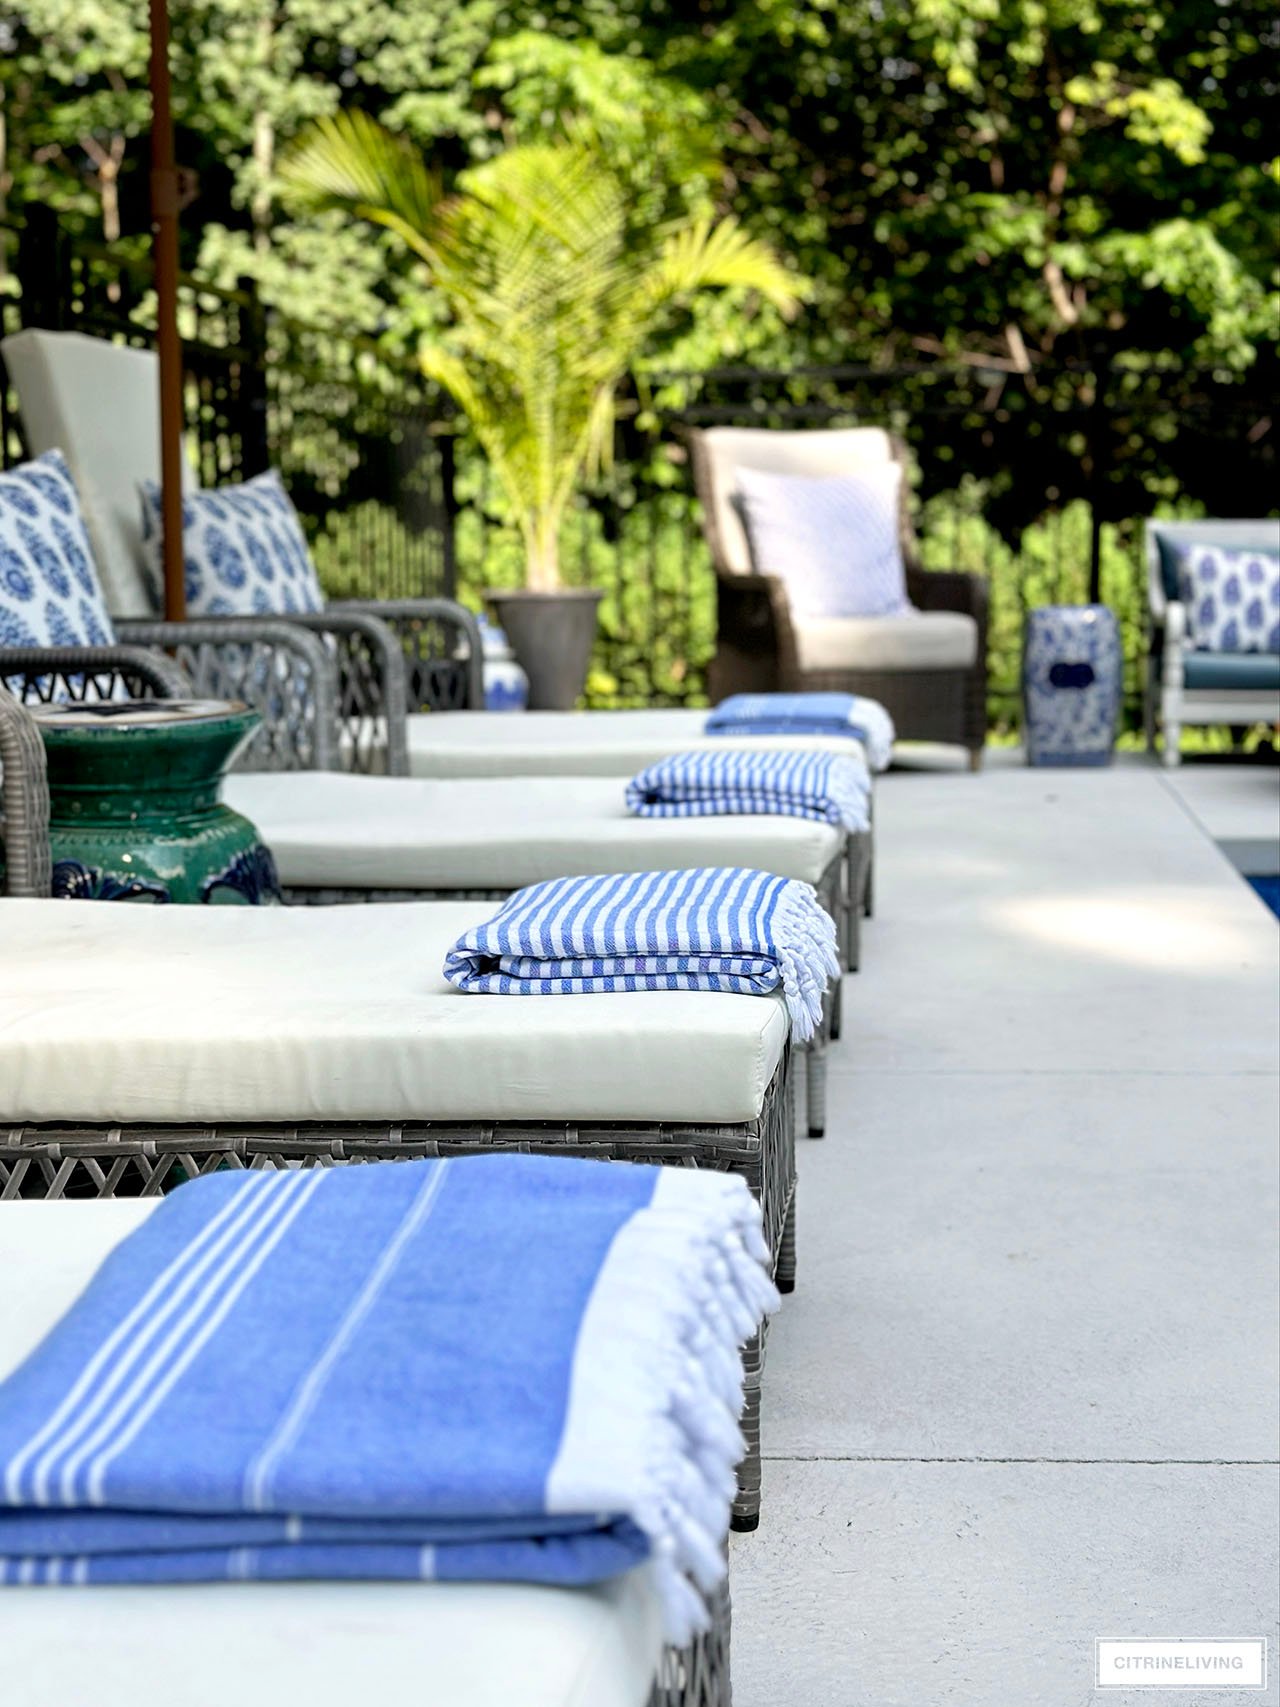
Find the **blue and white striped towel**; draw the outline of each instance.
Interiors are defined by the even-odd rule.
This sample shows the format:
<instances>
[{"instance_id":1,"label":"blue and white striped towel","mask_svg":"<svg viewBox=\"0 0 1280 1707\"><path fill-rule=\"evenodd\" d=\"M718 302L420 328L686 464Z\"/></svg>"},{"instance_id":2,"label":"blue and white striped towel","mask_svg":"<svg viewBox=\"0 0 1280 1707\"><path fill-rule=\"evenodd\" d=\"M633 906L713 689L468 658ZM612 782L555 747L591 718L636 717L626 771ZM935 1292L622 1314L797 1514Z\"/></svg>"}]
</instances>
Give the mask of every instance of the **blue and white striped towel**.
<instances>
[{"instance_id":1,"label":"blue and white striped towel","mask_svg":"<svg viewBox=\"0 0 1280 1707\"><path fill-rule=\"evenodd\" d=\"M630 812L641 817L691 817L733 815L791 816L840 826L851 831L866 831L870 825L870 777L862 755L853 748L846 754L798 750L696 750L672 755L641 771L626 787L626 804Z\"/></svg>"},{"instance_id":2,"label":"blue and white striped towel","mask_svg":"<svg viewBox=\"0 0 1280 1707\"><path fill-rule=\"evenodd\" d=\"M756 1204L741 1178L709 1172L512 1155L268 1173L224 1173L183 1186L111 1254L70 1312L0 1389L0 1583L11 1585L349 1578L597 1582L649 1558L660 1585L670 1640L682 1641L706 1622L701 1590L717 1585L741 1442L742 1344L776 1302Z\"/></svg>"},{"instance_id":3,"label":"blue and white striped towel","mask_svg":"<svg viewBox=\"0 0 1280 1707\"><path fill-rule=\"evenodd\" d=\"M545 881L515 892L490 920L465 932L445 959L444 976L464 992L481 994L562 995L650 991L697 991L766 995L782 986L795 1036L804 1042L819 1025L827 979L839 976L834 925L809 884L743 868L699 868L684 870L568 877Z\"/></svg>"},{"instance_id":4,"label":"blue and white striped towel","mask_svg":"<svg viewBox=\"0 0 1280 1707\"><path fill-rule=\"evenodd\" d=\"M895 733L892 720L884 707L870 698L837 692L741 694L729 697L709 713L705 727L707 735L769 736L774 735L850 736L863 743L871 769L880 773L889 767Z\"/></svg>"}]
</instances>

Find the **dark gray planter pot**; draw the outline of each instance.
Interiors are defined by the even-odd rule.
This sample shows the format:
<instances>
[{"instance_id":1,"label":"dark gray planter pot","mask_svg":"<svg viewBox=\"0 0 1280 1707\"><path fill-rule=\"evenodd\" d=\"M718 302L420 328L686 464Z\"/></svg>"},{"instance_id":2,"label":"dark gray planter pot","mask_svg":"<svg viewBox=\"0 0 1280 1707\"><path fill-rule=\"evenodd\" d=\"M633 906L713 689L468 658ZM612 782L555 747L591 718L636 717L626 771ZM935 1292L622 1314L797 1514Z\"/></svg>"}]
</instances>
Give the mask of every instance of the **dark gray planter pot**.
<instances>
[{"instance_id":1,"label":"dark gray planter pot","mask_svg":"<svg viewBox=\"0 0 1280 1707\"><path fill-rule=\"evenodd\" d=\"M598 607L603 595L599 589L563 589L551 592L496 591L486 594L517 658L529 678L529 710L572 710L583 691L597 629Z\"/></svg>"}]
</instances>

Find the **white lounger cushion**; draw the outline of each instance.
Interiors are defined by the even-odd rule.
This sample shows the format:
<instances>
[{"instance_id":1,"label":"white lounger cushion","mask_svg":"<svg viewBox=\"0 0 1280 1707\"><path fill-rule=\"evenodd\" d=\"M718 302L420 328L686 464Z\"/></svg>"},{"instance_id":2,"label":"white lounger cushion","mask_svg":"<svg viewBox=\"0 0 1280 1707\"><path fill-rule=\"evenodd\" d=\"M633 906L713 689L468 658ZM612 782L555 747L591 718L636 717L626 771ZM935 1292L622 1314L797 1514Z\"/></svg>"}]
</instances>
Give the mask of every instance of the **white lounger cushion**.
<instances>
[{"instance_id":1,"label":"white lounger cushion","mask_svg":"<svg viewBox=\"0 0 1280 1707\"><path fill-rule=\"evenodd\" d=\"M839 854L845 838L835 826L793 818L763 815L643 820L626 812L622 780L589 777L432 780L303 773L237 773L226 781L224 801L253 820L275 855L283 883L296 885L450 888L515 888L551 877L583 872L617 872L727 864L749 867L816 883Z\"/></svg>"},{"instance_id":2,"label":"white lounger cushion","mask_svg":"<svg viewBox=\"0 0 1280 1707\"><path fill-rule=\"evenodd\" d=\"M446 951L465 928L491 915L495 903L482 901L314 908L193 907L13 900L0 903L0 1120L111 1122L474 1119L534 1119L740 1122L756 1117L785 1046L787 1021L783 998L677 992L534 997L465 995L446 983L440 973Z\"/></svg>"},{"instance_id":3,"label":"white lounger cushion","mask_svg":"<svg viewBox=\"0 0 1280 1707\"><path fill-rule=\"evenodd\" d=\"M647 1573L640 1570L596 1590L565 1590L521 1585L332 1583L6 1590L0 1593L0 1697L6 1707L187 1707L348 1707L365 1701L387 1707L645 1707L661 1650L658 1610ZM155 1207L138 1201L0 1203L0 1380L15 1367L77 1296L107 1252Z\"/></svg>"},{"instance_id":4,"label":"white lounger cushion","mask_svg":"<svg viewBox=\"0 0 1280 1707\"><path fill-rule=\"evenodd\" d=\"M966 613L936 611L897 616L816 618L796 618L794 623L799 664L803 671L876 670L924 671L971 668L977 658L978 630L975 620Z\"/></svg>"},{"instance_id":5,"label":"white lounger cushion","mask_svg":"<svg viewBox=\"0 0 1280 1707\"><path fill-rule=\"evenodd\" d=\"M677 751L698 749L815 750L849 753L850 745L847 737L794 736L741 738L705 737L706 709L680 709L514 713L458 712L413 715L407 719L411 773L436 778L535 775L590 775L629 778L638 771Z\"/></svg>"}]
</instances>

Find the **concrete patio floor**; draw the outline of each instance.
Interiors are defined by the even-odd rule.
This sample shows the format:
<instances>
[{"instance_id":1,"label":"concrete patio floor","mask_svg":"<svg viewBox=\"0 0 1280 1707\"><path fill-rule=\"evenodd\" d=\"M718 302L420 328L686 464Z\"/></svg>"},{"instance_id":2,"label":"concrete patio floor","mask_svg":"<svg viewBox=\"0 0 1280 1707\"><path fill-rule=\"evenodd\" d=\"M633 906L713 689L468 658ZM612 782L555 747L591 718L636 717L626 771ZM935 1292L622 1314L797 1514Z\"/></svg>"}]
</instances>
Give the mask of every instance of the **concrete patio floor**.
<instances>
[{"instance_id":1,"label":"concrete patio floor","mask_svg":"<svg viewBox=\"0 0 1280 1707\"><path fill-rule=\"evenodd\" d=\"M846 984L846 1037L832 1055L830 1136L800 1153L800 1285L773 1325L765 1392L765 1504L760 1531L733 1541L735 1707L1063 1707L1110 1701L1204 1707L1277 1696L1277 1053L1280 928L1212 839L1273 837L1280 823L1280 772L1262 767L1161 770L1133 759L1106 771L1029 771L999 756L982 775L909 770L883 779L878 793L878 914L865 931L863 972ZM1272 1639L1269 1691L1093 1692L1094 1637L1262 1637Z\"/></svg>"}]
</instances>

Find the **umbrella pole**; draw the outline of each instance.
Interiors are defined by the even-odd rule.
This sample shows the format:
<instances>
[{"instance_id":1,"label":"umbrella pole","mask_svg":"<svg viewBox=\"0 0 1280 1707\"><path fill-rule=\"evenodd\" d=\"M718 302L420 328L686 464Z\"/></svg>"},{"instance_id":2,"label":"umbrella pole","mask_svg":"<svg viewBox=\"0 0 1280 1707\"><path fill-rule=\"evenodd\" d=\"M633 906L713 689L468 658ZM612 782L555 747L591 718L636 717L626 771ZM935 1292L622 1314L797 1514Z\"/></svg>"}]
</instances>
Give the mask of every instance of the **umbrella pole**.
<instances>
[{"instance_id":1,"label":"umbrella pole","mask_svg":"<svg viewBox=\"0 0 1280 1707\"><path fill-rule=\"evenodd\" d=\"M165 618L176 622L186 618L186 606L182 525L182 456L183 410L182 355L177 316L179 253L179 194L172 119L167 0L150 0L151 173L150 184L157 319L156 340L159 369L159 394L162 549Z\"/></svg>"}]
</instances>

